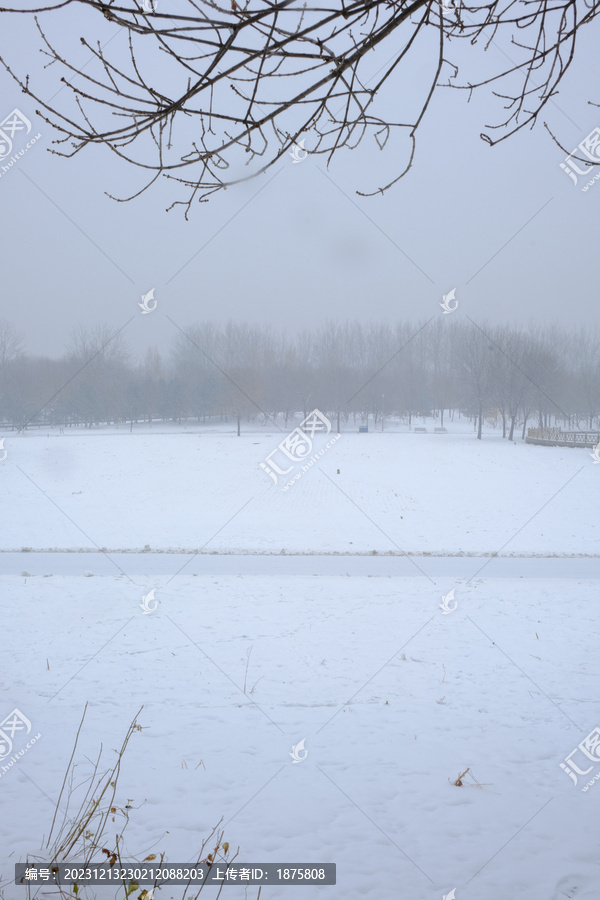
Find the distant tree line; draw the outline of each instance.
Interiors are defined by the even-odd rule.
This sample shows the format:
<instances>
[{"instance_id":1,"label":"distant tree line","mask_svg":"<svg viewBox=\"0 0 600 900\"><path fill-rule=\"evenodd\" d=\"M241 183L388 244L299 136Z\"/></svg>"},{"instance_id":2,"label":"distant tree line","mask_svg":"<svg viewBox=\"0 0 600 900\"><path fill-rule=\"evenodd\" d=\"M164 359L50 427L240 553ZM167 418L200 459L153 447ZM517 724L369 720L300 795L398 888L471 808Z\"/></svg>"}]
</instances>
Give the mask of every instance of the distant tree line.
<instances>
[{"instance_id":1,"label":"distant tree line","mask_svg":"<svg viewBox=\"0 0 600 900\"><path fill-rule=\"evenodd\" d=\"M253 422L282 416L286 424L296 414L319 408L339 427L350 419L382 425L389 416L402 417L409 425L415 417L436 415L442 423L457 412L475 419L478 438L485 418L494 417L508 440L532 426L564 425L568 429L596 429L600 423L600 333L593 329L566 330L554 325L531 325L527 330L508 325L489 325L442 316L426 323L364 324L357 322L331 323L290 336L265 327L231 322L222 327L206 321L177 334L166 358L152 346L141 360L135 360L122 337L106 325L76 328L61 359L27 355L22 338L10 323L0 321L0 421L5 429L39 425L83 426L161 420L210 422L215 417Z\"/></svg>"}]
</instances>

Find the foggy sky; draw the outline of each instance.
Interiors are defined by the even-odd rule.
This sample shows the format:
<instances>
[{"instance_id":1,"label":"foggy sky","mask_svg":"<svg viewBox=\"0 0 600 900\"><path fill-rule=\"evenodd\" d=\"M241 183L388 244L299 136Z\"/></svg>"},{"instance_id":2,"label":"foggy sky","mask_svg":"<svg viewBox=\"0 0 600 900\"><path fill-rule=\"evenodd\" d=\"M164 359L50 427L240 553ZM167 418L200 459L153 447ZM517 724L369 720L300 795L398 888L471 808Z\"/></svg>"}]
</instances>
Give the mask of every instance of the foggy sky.
<instances>
[{"instance_id":1,"label":"foggy sky","mask_svg":"<svg viewBox=\"0 0 600 900\"><path fill-rule=\"evenodd\" d=\"M579 56L553 106L547 107L538 125L491 149L478 137L487 124L502 120L502 102L486 91L468 101L467 92L439 90L421 129L412 171L383 197L361 198L354 191L375 189L401 162L407 146L398 141L383 154L369 137L356 152L342 151L327 170L324 157L309 157L296 165L287 157L266 175L213 196L208 203L194 205L187 223L180 208L166 214L165 208L186 194L164 179L135 202L115 203L103 191L123 196L144 184L140 172L118 161L108 150L94 147L67 161L47 152L58 135L35 114L36 105L4 71L0 72L1 119L17 106L33 123L32 135L41 132L42 138L0 178L3 274L0 317L11 320L24 333L28 352L56 357L63 352L74 325L108 322L117 330L132 318L124 332L125 341L142 357L150 344L167 352L176 333L166 314L182 327L206 319L248 321L294 332L328 320L420 320L439 315L442 295L455 287L459 314L491 322L557 322L567 326L600 324L596 268L600 181L583 194L558 167L565 155L542 126L545 119L568 148L575 147L600 121L600 111L587 101L597 100L596 23L580 35ZM20 74L35 73L35 87L49 98L58 90L59 67L41 70L40 40L27 18L2 16L1 51ZM154 313L142 316L136 303L152 287L159 305ZM64 37L60 46L76 46L81 29L71 12L73 33ZM491 46L486 66L507 63L499 47ZM475 73L483 48L470 51L469 71ZM122 40L118 27L107 23L106 34ZM382 65L394 49L387 45L379 61ZM89 53L79 47L76 57L84 62Z\"/></svg>"}]
</instances>

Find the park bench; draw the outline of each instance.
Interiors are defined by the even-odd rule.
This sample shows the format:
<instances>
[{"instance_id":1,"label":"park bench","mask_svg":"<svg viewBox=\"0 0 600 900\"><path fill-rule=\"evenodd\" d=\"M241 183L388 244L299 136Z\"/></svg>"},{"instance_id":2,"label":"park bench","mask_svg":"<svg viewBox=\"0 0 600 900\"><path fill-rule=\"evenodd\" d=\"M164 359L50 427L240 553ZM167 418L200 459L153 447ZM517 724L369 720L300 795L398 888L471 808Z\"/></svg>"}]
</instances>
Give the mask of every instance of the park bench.
<instances>
[{"instance_id":1,"label":"park bench","mask_svg":"<svg viewBox=\"0 0 600 900\"><path fill-rule=\"evenodd\" d=\"M423 427L415 427L414 430L415 433L427 433L427 428Z\"/></svg>"}]
</instances>

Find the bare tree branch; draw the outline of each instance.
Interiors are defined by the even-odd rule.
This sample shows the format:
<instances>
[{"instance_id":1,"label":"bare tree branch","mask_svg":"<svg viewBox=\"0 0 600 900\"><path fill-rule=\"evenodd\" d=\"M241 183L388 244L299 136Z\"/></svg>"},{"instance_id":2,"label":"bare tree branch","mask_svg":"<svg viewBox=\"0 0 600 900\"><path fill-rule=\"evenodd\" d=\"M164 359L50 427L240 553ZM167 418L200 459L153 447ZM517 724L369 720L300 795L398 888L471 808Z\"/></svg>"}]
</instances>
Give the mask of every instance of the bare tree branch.
<instances>
[{"instance_id":1,"label":"bare tree branch","mask_svg":"<svg viewBox=\"0 0 600 900\"><path fill-rule=\"evenodd\" d=\"M359 192L363 197L385 192L410 170L416 153L417 134L438 87L453 87L471 92L486 86L505 105L506 117L480 136L492 146L527 126L533 127L574 60L577 35L596 18L600 0L498 0L471 6L456 0L452 10L435 0L337 0L317 6L295 0L228 0L182 0L177 13L168 10L168 0L152 0L150 11L143 0L64 0L26 9L0 7L0 13L34 15L43 43L43 53L64 70L60 106L32 88L29 76L18 76L3 55L0 60L25 93L40 103L39 115L59 132L52 152L69 157L94 144L103 145L124 161L143 171L147 179L126 200L139 196L163 175L188 189L188 201L176 200L172 205L184 205L186 218L193 200L203 201L216 191L268 171L302 138L312 142L311 153L325 155L328 163L343 149L353 149L370 136L382 151L395 131L407 136L406 159L385 186ZM447 57L456 40L467 50L478 44L500 47L509 63L476 81L458 82L459 66ZM92 57L87 66L75 65L72 48L61 51L49 34L52 26L80 11L98 18L93 42L79 38ZM98 38L107 22L127 32L127 53L112 46L108 55ZM424 61L430 73L419 81L410 73ZM413 110L403 118L395 111L401 102ZM391 46L397 51L378 69L379 53L388 57ZM384 89L395 88L394 113Z\"/></svg>"}]
</instances>

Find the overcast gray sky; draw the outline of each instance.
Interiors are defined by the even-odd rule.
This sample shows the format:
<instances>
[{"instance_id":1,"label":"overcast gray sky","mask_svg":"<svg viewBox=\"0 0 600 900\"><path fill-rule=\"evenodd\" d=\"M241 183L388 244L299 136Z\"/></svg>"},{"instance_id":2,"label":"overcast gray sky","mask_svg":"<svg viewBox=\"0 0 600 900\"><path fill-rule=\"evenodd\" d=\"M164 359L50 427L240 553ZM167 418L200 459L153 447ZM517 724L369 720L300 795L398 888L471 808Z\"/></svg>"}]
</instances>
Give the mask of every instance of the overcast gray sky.
<instances>
[{"instance_id":1,"label":"overcast gray sky","mask_svg":"<svg viewBox=\"0 0 600 900\"><path fill-rule=\"evenodd\" d=\"M266 175L194 206L188 223L177 208L167 214L165 208L182 195L166 180L132 203L115 203L103 191L124 195L142 185L140 174L100 148L92 148L67 161L47 152L56 133L35 115L35 105L4 71L0 72L1 119L19 107L43 137L1 177L3 280L0 313L23 331L30 353L59 356L74 325L106 322L118 328L133 317L123 336L141 356L150 344L167 351L175 333L166 313L182 326L204 319L249 321L291 330L310 327L326 319L394 321L399 318L423 319L438 314L442 294L455 287L461 315L498 322L552 321L567 325L598 324L597 243L600 182L583 194L559 168L564 156L541 124L490 150L479 136L486 123L501 121L503 104L485 91L468 102L467 92L443 90L436 95L420 133L416 160L410 173L383 197L361 198L354 191L375 189L403 157L401 143L382 153L370 138L357 151L340 153L327 171L323 157L310 157L295 165L288 157ZM578 59L545 118L568 147L575 147L600 121L600 111L587 100L599 100L596 23L581 36ZM26 17L2 17L1 51L19 74L35 73L35 88L49 98L58 90L59 67L41 70L40 41ZM152 287L159 305L153 315L142 316L136 303ZM61 46L77 47L80 27L73 13ZM506 62L499 49L491 46L487 65ZM118 48L119 28L106 22L106 33ZM477 69L478 47L470 61L471 72ZM87 53L79 46L76 57L84 61ZM387 47L380 61L384 63L394 48ZM16 137L15 150L25 141Z\"/></svg>"}]
</instances>

